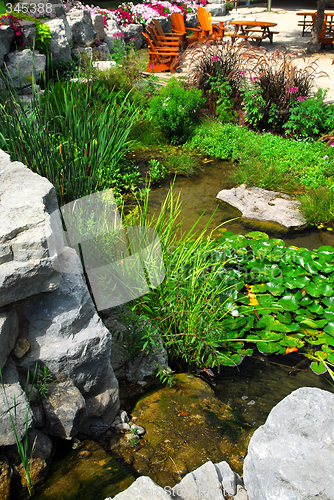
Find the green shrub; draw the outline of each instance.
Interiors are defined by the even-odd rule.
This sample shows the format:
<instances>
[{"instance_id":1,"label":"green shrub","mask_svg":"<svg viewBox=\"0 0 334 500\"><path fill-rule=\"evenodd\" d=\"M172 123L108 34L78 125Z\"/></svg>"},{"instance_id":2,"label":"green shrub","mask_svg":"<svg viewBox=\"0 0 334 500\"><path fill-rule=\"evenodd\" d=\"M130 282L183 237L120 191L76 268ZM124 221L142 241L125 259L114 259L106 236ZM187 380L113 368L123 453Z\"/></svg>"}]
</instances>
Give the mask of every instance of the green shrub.
<instances>
[{"instance_id":1,"label":"green shrub","mask_svg":"<svg viewBox=\"0 0 334 500\"><path fill-rule=\"evenodd\" d=\"M52 65L51 77L54 82L59 81L68 81L78 76L79 60L77 59L66 61L61 61Z\"/></svg>"},{"instance_id":2,"label":"green shrub","mask_svg":"<svg viewBox=\"0 0 334 500\"><path fill-rule=\"evenodd\" d=\"M157 97L153 98L150 102L150 110L153 118L171 143L182 143L187 140L193 128L197 118L197 112L204 102L201 96L201 91L192 87L186 90L175 78L171 78L167 86L162 89Z\"/></svg>"},{"instance_id":3,"label":"green shrub","mask_svg":"<svg viewBox=\"0 0 334 500\"><path fill-rule=\"evenodd\" d=\"M290 116L288 122L283 126L286 130L286 133L292 134L296 136L317 137L320 135L330 131L334 128L334 104L325 105L324 100L328 91L320 88L314 96L307 99L306 97L300 97L295 99L290 109Z\"/></svg>"}]
</instances>

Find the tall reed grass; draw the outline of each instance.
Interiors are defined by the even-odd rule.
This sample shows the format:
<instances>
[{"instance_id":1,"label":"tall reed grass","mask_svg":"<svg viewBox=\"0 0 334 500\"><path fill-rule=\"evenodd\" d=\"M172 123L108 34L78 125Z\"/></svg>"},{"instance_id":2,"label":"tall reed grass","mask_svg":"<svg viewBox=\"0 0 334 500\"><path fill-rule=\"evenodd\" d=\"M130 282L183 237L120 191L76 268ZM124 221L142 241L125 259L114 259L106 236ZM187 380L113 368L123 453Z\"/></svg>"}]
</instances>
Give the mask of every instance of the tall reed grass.
<instances>
[{"instance_id":1,"label":"tall reed grass","mask_svg":"<svg viewBox=\"0 0 334 500\"><path fill-rule=\"evenodd\" d=\"M64 204L91 193L117 184L117 176L121 177L121 160L135 142L128 140L129 132L137 119L139 112L126 96L121 104L117 104L117 95L112 95L103 103L97 103L92 98L92 90L89 84L83 86L74 82L58 83L47 87L42 98L34 91L30 107L25 106L14 89L8 88L6 95L2 95L0 101L0 120L1 124L0 147L10 154L11 158L22 162L35 172L47 178L55 187L60 205Z\"/></svg>"}]
</instances>

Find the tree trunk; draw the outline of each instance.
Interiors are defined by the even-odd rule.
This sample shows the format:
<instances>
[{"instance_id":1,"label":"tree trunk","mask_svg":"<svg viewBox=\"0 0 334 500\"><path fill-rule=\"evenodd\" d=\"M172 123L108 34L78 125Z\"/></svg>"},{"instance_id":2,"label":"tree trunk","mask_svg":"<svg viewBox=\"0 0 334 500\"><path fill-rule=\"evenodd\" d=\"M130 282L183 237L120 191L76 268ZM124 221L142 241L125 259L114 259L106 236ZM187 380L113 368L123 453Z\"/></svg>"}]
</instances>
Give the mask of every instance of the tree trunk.
<instances>
[{"instance_id":1,"label":"tree trunk","mask_svg":"<svg viewBox=\"0 0 334 500\"><path fill-rule=\"evenodd\" d=\"M317 0L317 13L316 17L311 33L311 39L308 45L307 49L309 53L313 53L320 52L321 50L320 35L323 24L324 18L324 13L326 2L326 0Z\"/></svg>"}]
</instances>

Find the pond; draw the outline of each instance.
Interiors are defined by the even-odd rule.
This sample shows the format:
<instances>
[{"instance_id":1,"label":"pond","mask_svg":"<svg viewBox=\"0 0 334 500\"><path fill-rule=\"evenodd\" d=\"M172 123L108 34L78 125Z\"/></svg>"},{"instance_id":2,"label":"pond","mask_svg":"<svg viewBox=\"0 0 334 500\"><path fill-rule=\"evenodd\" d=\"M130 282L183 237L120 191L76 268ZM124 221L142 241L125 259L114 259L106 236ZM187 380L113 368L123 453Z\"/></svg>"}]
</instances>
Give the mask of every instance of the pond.
<instances>
[{"instance_id":1,"label":"pond","mask_svg":"<svg viewBox=\"0 0 334 500\"><path fill-rule=\"evenodd\" d=\"M198 226L199 229L203 228L213 213L217 209L211 224L212 229L223 222L228 221L223 227L236 234L245 234L252 230L258 230L266 232L271 238L276 237L284 239L286 246L293 245L310 249L318 248L323 245L329 245L334 246L334 235L325 230L322 231L313 226L301 232L287 230L278 224L272 223L262 223L258 221L247 221L240 218L240 212L226 204L218 202L215 198L221 189L229 189L235 186L230 178L231 169L236 168L231 162L219 160L208 160L203 171L200 171L192 177L177 176L173 190L176 196L181 191L180 199L184 204L182 215L184 219L183 230L189 230L205 209L206 213ZM149 201L149 215L157 213L168 192L172 179L169 177L151 190Z\"/></svg>"},{"instance_id":2,"label":"pond","mask_svg":"<svg viewBox=\"0 0 334 500\"><path fill-rule=\"evenodd\" d=\"M161 486L174 486L188 472L210 460L214 462L226 460L237 473L242 474L243 462L249 440L255 429L264 423L271 409L280 401L297 388L305 386L315 387L334 392L329 375L316 376L310 369L310 361L300 354L275 355L265 356L256 350L252 356L247 356L238 367L222 367L220 373L200 372L196 374L179 374L175 388L157 386L156 382L147 390L138 395L138 387L126 383L121 407L135 418L135 422L145 428L147 432L138 444L132 445L120 436L104 439L103 446L107 452L127 466L133 476L148 475ZM287 245L294 245L311 249L324 245L334 246L334 236L325 230L311 229L301 232L288 232L278 224L262 224L241 220L239 212L224 204L219 204L216 199L218 191L232 187L229 174L233 165L226 161L211 160L206 163L204 170L191 177L177 176L174 187L175 194L181 193L181 200L185 205L181 215L184 219L183 230L189 230L205 209L206 212L197 228L202 229L217 208L211 224L211 229L228 220L224 227L237 234L244 234L255 229L267 232L270 236L283 238ZM86 463L92 475L88 481L97 487L86 488L87 473L79 468L70 481L69 474L76 462L82 466L85 451L77 456L70 449L64 463L54 464L54 471L38 489L37 498L102 500L108 495L113 495L127 487L133 479L104 456L98 454L98 459L89 451L95 465L101 463L106 470L96 480L92 467ZM157 213L168 192L171 178L151 190L149 205L149 215ZM114 481L112 490L107 484ZM98 448L94 453L102 453ZM120 477L118 485L115 481Z\"/></svg>"}]
</instances>

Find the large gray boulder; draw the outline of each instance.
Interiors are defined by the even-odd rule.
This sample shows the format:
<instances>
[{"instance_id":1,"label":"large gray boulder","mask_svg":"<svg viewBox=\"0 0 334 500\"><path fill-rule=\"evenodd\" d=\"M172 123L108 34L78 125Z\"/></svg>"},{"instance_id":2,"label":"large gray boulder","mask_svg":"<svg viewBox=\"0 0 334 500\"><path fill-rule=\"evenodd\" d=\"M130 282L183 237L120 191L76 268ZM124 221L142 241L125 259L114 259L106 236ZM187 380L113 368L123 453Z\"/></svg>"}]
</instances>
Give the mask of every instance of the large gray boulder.
<instances>
[{"instance_id":1,"label":"large gray boulder","mask_svg":"<svg viewBox=\"0 0 334 500\"><path fill-rule=\"evenodd\" d=\"M50 28L52 38L50 46L50 52L52 55L52 59L53 63L65 62L71 60L71 55L72 33L68 23L65 17L61 18L58 18L46 21L45 22Z\"/></svg>"},{"instance_id":2,"label":"large gray boulder","mask_svg":"<svg viewBox=\"0 0 334 500\"><path fill-rule=\"evenodd\" d=\"M36 23L29 21L25 20L21 20L20 23L22 29L23 37L23 41L26 47L32 48L33 47L36 36Z\"/></svg>"},{"instance_id":3,"label":"large gray boulder","mask_svg":"<svg viewBox=\"0 0 334 500\"><path fill-rule=\"evenodd\" d=\"M41 177L19 162L10 162L8 155L1 153L0 158L0 299L0 307L26 298L44 291L55 290L60 285L61 274L54 270L48 249L47 239L52 237L52 232L49 213L57 207L56 193L51 183L45 178Z\"/></svg>"},{"instance_id":4,"label":"large gray boulder","mask_svg":"<svg viewBox=\"0 0 334 500\"><path fill-rule=\"evenodd\" d=\"M35 80L38 83L41 74L45 71L46 63L46 56L36 51L33 52L29 49L25 49L21 51L15 51L8 54L4 58L6 65L4 71L4 75L8 77L9 84L17 88L24 87L31 85L33 76Z\"/></svg>"},{"instance_id":5,"label":"large gray boulder","mask_svg":"<svg viewBox=\"0 0 334 500\"><path fill-rule=\"evenodd\" d=\"M93 28L96 33L96 37L97 39L102 41L106 37L106 33L104 27L104 17L100 14L91 15L92 19Z\"/></svg>"},{"instance_id":6,"label":"large gray boulder","mask_svg":"<svg viewBox=\"0 0 334 500\"><path fill-rule=\"evenodd\" d=\"M140 49L143 47L144 41L144 37L142 33L143 31L143 26L140 24L130 24L123 27L124 36L124 40L127 45L131 40L132 40L136 49Z\"/></svg>"},{"instance_id":7,"label":"large gray boulder","mask_svg":"<svg viewBox=\"0 0 334 500\"><path fill-rule=\"evenodd\" d=\"M14 32L11 28L10 26L0 26L0 68L3 64L5 55L9 53L11 46L12 43L14 39Z\"/></svg>"},{"instance_id":8,"label":"large gray boulder","mask_svg":"<svg viewBox=\"0 0 334 500\"><path fill-rule=\"evenodd\" d=\"M13 308L12 310L0 312L0 344L1 348L0 353L0 369L2 369L6 362L8 356L13 349L14 348L19 331L19 322L17 313Z\"/></svg>"},{"instance_id":9,"label":"large gray boulder","mask_svg":"<svg viewBox=\"0 0 334 500\"><path fill-rule=\"evenodd\" d=\"M73 11L67 15L67 20L72 32L72 38L74 47L82 45L88 45L93 42L96 37L96 32L94 29L90 12L87 10L81 10L79 11Z\"/></svg>"},{"instance_id":10,"label":"large gray boulder","mask_svg":"<svg viewBox=\"0 0 334 500\"><path fill-rule=\"evenodd\" d=\"M214 0L216 2L214 3L208 3L205 7L206 10L210 13L211 13L212 17L225 16L226 14L226 4L225 2L221 2Z\"/></svg>"},{"instance_id":11,"label":"large gray boulder","mask_svg":"<svg viewBox=\"0 0 334 500\"><path fill-rule=\"evenodd\" d=\"M57 383L51 383L48 387L48 393L47 398L43 399L42 404L46 419L46 424L45 429L49 435L62 438L69 439L75 436L79 431L86 417L86 409L85 400L80 392L70 379Z\"/></svg>"},{"instance_id":12,"label":"large gray boulder","mask_svg":"<svg viewBox=\"0 0 334 500\"><path fill-rule=\"evenodd\" d=\"M271 411L265 424L256 430L249 443L248 452L244 462L243 477L246 489L250 500L334 500L334 476L333 472L334 452L334 394L317 388L303 387L293 392L274 407Z\"/></svg>"}]
</instances>

